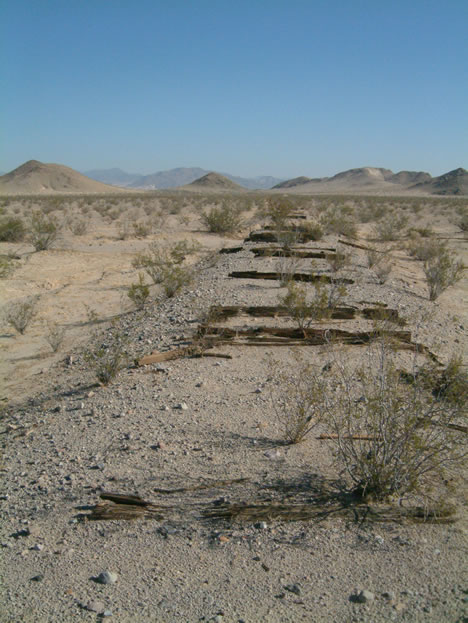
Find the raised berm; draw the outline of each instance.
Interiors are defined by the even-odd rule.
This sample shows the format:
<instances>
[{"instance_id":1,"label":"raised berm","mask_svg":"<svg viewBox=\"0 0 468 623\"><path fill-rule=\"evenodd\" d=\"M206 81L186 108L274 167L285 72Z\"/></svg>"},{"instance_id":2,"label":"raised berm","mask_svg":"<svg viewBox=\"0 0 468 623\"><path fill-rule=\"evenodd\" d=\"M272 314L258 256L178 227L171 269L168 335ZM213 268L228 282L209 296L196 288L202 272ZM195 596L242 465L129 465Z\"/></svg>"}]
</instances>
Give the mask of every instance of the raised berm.
<instances>
[{"instance_id":1,"label":"raised berm","mask_svg":"<svg viewBox=\"0 0 468 623\"><path fill-rule=\"evenodd\" d=\"M104 184L91 179L72 169L63 165L42 163L36 160L30 160L12 171L0 177L0 194L37 194L60 193L113 193L128 192L123 189Z\"/></svg>"},{"instance_id":2,"label":"raised berm","mask_svg":"<svg viewBox=\"0 0 468 623\"><path fill-rule=\"evenodd\" d=\"M215 172L211 172L183 187L185 190L200 191L226 191L245 192L246 189L224 176Z\"/></svg>"}]
</instances>

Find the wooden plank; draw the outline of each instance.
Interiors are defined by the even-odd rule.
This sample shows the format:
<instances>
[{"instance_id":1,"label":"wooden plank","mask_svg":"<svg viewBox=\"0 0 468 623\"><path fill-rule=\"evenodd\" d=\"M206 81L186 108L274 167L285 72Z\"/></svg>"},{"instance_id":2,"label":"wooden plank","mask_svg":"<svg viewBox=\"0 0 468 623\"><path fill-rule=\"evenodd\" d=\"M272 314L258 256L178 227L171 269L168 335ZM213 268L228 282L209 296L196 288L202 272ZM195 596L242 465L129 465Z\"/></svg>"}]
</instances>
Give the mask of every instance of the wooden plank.
<instances>
[{"instance_id":1,"label":"wooden plank","mask_svg":"<svg viewBox=\"0 0 468 623\"><path fill-rule=\"evenodd\" d=\"M333 278L328 275L313 273L295 273L289 276L288 276L291 280L303 282L310 282L312 283L317 282L328 283L349 284L353 284L354 280L346 278ZM251 271L232 271L228 276L232 278L253 279L278 280L281 279L277 272L262 272L253 270Z\"/></svg>"}]
</instances>

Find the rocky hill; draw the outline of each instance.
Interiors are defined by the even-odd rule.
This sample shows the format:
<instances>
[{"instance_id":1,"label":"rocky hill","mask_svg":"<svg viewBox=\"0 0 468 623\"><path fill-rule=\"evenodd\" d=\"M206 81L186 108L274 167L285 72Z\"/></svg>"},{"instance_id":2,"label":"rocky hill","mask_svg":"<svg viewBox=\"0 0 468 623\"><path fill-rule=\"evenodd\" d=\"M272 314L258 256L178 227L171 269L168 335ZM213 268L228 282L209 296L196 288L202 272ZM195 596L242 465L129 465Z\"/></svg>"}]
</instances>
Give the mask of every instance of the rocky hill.
<instances>
[{"instance_id":1,"label":"rocky hill","mask_svg":"<svg viewBox=\"0 0 468 623\"><path fill-rule=\"evenodd\" d=\"M0 193L5 194L73 193L98 193L123 192L121 189L97 182L68 167L58 164L47 164L34 160L30 160L12 171L0 177Z\"/></svg>"}]
</instances>

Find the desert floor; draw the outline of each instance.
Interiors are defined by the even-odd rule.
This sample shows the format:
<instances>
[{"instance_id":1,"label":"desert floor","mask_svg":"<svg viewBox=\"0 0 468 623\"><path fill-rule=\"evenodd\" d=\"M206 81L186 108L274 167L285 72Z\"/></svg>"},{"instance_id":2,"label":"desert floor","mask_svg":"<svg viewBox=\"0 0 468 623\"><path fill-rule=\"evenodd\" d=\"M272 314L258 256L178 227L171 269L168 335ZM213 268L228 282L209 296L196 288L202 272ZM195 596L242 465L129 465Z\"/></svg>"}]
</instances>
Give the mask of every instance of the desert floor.
<instances>
[{"instance_id":1,"label":"desert floor","mask_svg":"<svg viewBox=\"0 0 468 623\"><path fill-rule=\"evenodd\" d=\"M297 351L316 368L331 366L334 357L362 358L364 347L250 345L238 339L212 349L225 357L185 357L138 367L132 363L145 355L190 345L212 305L275 306L286 292L280 281L229 277L233 271L278 271L280 259L254 256L251 249L268 245L243 239L268 221L263 213L270 194L235 195L154 193L131 196L25 197L2 199L4 215L27 219L37 209L60 223L60 235L51 248L37 253L28 242L0 242L0 253L9 260L10 272L0 280L1 307L30 296L37 296L36 315L22 336L3 317L0 329L0 396L4 405L0 432L3 440L1 513L2 579L0 620L29 622L114 620L119 621L215 621L236 622L337 621L467 621L468 613L466 490L458 484L448 492L436 490L458 509L453 523L413 523L402 517L415 499L393 500L393 508L359 505L344 490L345 479L333 463L332 443L317 438L327 431L320 425L301 443L288 446L272 405L277 369L294 370ZM408 253L408 243L434 237L445 242L458 258L468 265L468 240L457 224L467 201L447 198L414 198L292 197L295 213L324 224L324 238L294 246L310 250L338 248L349 255L340 275L351 280L341 303L359 310L379 303L398 311L413 339L445 365L453 355L468 356L468 274L431 302L421 263ZM141 271L132 262L153 243L168 251L181 241L199 244L183 263L194 271L194 280L173 297L166 299L159 285L151 285L150 296L142 309L135 309L126 292ZM139 495L155 504L142 520L87 520L102 491ZM127 363L109 386L99 385L89 355L101 344L108 347L118 336L125 344ZM231 235L209 233L202 217L203 210L233 205L242 210L242 225ZM270 325L293 328L291 319L241 317L222 324L240 332L250 327ZM329 320L312 327L371 332L372 322L357 314L353 320ZM368 266L365 248L372 247L383 254L392 271L383 284ZM297 270L331 274L327 261L303 259ZM391 241L380 240L376 227L404 216ZM64 330L64 339L56 353L45 340L52 325ZM311 519L298 518L293 513L306 507L315 509ZM244 505L244 512L237 516L214 512ZM356 225L352 235L340 234L342 222ZM111 571L111 583L103 584L95 579L104 571ZM411 366L411 353L400 352L401 366ZM371 593L362 604L356 597L362 589ZM219 253L224 247L242 247L237 253Z\"/></svg>"}]
</instances>

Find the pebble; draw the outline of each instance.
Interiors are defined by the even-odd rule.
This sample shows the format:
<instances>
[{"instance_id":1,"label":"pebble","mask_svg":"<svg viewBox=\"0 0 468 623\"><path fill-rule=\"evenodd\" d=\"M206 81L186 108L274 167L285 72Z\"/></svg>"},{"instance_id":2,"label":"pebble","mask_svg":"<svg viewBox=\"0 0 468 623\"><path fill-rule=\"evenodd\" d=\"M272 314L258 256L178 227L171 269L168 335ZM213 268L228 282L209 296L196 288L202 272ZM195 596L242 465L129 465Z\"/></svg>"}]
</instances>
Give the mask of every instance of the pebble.
<instances>
[{"instance_id":1,"label":"pebble","mask_svg":"<svg viewBox=\"0 0 468 623\"><path fill-rule=\"evenodd\" d=\"M254 527L260 530L264 530L268 528L268 526L267 522L263 521L261 521L254 524Z\"/></svg>"},{"instance_id":2,"label":"pebble","mask_svg":"<svg viewBox=\"0 0 468 623\"><path fill-rule=\"evenodd\" d=\"M396 597L395 593L392 591L387 591L383 593L382 592L382 597L387 600L392 602L395 601Z\"/></svg>"},{"instance_id":3,"label":"pebble","mask_svg":"<svg viewBox=\"0 0 468 623\"><path fill-rule=\"evenodd\" d=\"M273 449L271 450L267 450L264 454L268 459L273 460L280 458L281 454L278 449L274 450Z\"/></svg>"},{"instance_id":4,"label":"pebble","mask_svg":"<svg viewBox=\"0 0 468 623\"><path fill-rule=\"evenodd\" d=\"M32 577L31 580L31 581L38 582L42 581L44 579L44 575L43 574L39 574L37 575Z\"/></svg>"},{"instance_id":5,"label":"pebble","mask_svg":"<svg viewBox=\"0 0 468 623\"><path fill-rule=\"evenodd\" d=\"M300 595L301 594L301 590L298 584L289 584L291 585L286 585L285 584L284 589L296 595Z\"/></svg>"},{"instance_id":6,"label":"pebble","mask_svg":"<svg viewBox=\"0 0 468 623\"><path fill-rule=\"evenodd\" d=\"M45 547L41 544L35 544L31 549L35 551L42 551L44 548Z\"/></svg>"},{"instance_id":7,"label":"pebble","mask_svg":"<svg viewBox=\"0 0 468 623\"><path fill-rule=\"evenodd\" d=\"M86 604L85 609L91 612L102 613L104 612L105 608L105 604L102 602L95 600L91 600Z\"/></svg>"},{"instance_id":8,"label":"pebble","mask_svg":"<svg viewBox=\"0 0 468 623\"><path fill-rule=\"evenodd\" d=\"M180 403L179 403L173 408L177 409L182 410L188 410L188 407L186 403L184 402Z\"/></svg>"},{"instance_id":9,"label":"pebble","mask_svg":"<svg viewBox=\"0 0 468 623\"><path fill-rule=\"evenodd\" d=\"M375 596L371 591L365 590L361 590L358 594L356 598L356 601L360 603L370 603L374 601L375 597Z\"/></svg>"},{"instance_id":10,"label":"pebble","mask_svg":"<svg viewBox=\"0 0 468 623\"><path fill-rule=\"evenodd\" d=\"M114 584L117 580L118 575L115 573L107 570L102 572L96 577L96 581L102 584L108 585L109 584Z\"/></svg>"}]
</instances>

